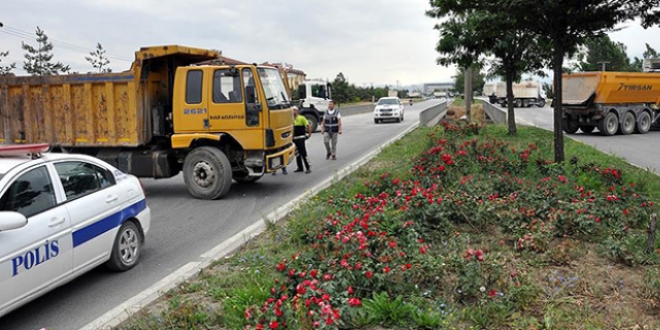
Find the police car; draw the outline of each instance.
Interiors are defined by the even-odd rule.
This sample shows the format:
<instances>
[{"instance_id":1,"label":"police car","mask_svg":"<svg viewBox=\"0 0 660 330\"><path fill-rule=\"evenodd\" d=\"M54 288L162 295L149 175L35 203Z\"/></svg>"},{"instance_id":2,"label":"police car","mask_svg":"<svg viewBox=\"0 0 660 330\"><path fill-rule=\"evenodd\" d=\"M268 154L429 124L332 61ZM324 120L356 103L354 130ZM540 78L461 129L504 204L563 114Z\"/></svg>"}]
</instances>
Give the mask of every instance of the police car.
<instances>
[{"instance_id":1,"label":"police car","mask_svg":"<svg viewBox=\"0 0 660 330\"><path fill-rule=\"evenodd\" d=\"M14 146L0 146L0 317L43 294L104 263L112 270L123 271L133 268L139 261L145 236L150 228L150 214L140 182L134 176L125 174L106 163L95 158L81 155L45 153L49 145L18 145Z\"/></svg>"}]
</instances>

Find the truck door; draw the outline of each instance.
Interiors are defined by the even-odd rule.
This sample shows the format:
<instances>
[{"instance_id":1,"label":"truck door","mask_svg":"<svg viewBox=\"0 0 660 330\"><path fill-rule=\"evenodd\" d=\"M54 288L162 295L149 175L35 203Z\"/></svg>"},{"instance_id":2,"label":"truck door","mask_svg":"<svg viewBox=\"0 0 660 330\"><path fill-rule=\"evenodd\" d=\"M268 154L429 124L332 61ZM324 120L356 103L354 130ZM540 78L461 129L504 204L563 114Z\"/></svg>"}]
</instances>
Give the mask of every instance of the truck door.
<instances>
[{"instance_id":1,"label":"truck door","mask_svg":"<svg viewBox=\"0 0 660 330\"><path fill-rule=\"evenodd\" d=\"M186 76L184 98L180 101L176 101L174 116L175 127L175 131L179 133L184 132L204 132L209 130L209 116L207 107L206 107L208 96L205 88L203 88L205 79L205 72L201 69L192 69L185 72Z\"/></svg>"},{"instance_id":2,"label":"truck door","mask_svg":"<svg viewBox=\"0 0 660 330\"><path fill-rule=\"evenodd\" d=\"M223 132L231 130L243 130L247 129L243 90L241 82L240 71L234 68L223 68L213 70L211 89L211 99L209 105L209 115L210 131L215 132Z\"/></svg>"}]
</instances>

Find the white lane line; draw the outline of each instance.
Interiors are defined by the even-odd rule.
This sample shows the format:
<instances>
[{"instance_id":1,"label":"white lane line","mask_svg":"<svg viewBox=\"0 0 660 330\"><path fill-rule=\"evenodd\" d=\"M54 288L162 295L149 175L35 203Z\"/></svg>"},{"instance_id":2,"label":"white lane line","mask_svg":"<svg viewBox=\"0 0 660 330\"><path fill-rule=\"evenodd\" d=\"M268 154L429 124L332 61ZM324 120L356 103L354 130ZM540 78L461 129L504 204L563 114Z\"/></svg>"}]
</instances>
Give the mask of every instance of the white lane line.
<instances>
[{"instance_id":1,"label":"white lane line","mask_svg":"<svg viewBox=\"0 0 660 330\"><path fill-rule=\"evenodd\" d=\"M201 270L207 267L213 262L229 255L241 246L264 231L266 227L266 221L277 222L283 219L303 201L312 197L321 191L350 174L373 158L385 148L401 138L419 126L419 121L417 121L404 131L373 150L358 160L340 170L333 176L327 179L270 213L263 219L251 225L200 256L200 261L187 264L148 288L84 326L80 330L92 330L111 329L118 326L143 308L154 302L163 294L188 280L195 278Z\"/></svg>"}]
</instances>

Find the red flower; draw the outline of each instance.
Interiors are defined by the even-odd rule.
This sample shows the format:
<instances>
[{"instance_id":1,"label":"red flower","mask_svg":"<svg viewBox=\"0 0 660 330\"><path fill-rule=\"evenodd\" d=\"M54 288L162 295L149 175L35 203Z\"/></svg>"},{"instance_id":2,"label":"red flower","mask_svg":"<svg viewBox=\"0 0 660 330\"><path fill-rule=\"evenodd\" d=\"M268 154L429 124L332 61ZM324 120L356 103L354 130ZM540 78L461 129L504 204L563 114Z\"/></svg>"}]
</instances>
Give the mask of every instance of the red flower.
<instances>
[{"instance_id":1,"label":"red flower","mask_svg":"<svg viewBox=\"0 0 660 330\"><path fill-rule=\"evenodd\" d=\"M357 262L355 266L356 271L357 270L360 270L362 268L362 264L359 262Z\"/></svg>"},{"instance_id":2,"label":"red flower","mask_svg":"<svg viewBox=\"0 0 660 330\"><path fill-rule=\"evenodd\" d=\"M349 295L353 295L354 294L354 290L350 285L347 289L347 290L349 294Z\"/></svg>"},{"instance_id":3,"label":"red flower","mask_svg":"<svg viewBox=\"0 0 660 330\"><path fill-rule=\"evenodd\" d=\"M397 244L396 246L396 242L392 241L389 242L389 247L392 248L396 248Z\"/></svg>"},{"instance_id":4,"label":"red flower","mask_svg":"<svg viewBox=\"0 0 660 330\"><path fill-rule=\"evenodd\" d=\"M490 290L489 295L491 298L495 298L493 297L497 296L497 290Z\"/></svg>"},{"instance_id":5,"label":"red flower","mask_svg":"<svg viewBox=\"0 0 660 330\"><path fill-rule=\"evenodd\" d=\"M307 291L305 287L301 284L300 283L297 287L297 293L300 295L304 295L306 292Z\"/></svg>"},{"instance_id":6,"label":"red flower","mask_svg":"<svg viewBox=\"0 0 660 330\"><path fill-rule=\"evenodd\" d=\"M330 295L326 293L325 292L322 296L322 299L325 301L329 301L330 299Z\"/></svg>"},{"instance_id":7,"label":"red flower","mask_svg":"<svg viewBox=\"0 0 660 330\"><path fill-rule=\"evenodd\" d=\"M390 272L391 270L392 269L388 266L387 265L384 269L384 271L386 274Z\"/></svg>"},{"instance_id":8,"label":"red flower","mask_svg":"<svg viewBox=\"0 0 660 330\"><path fill-rule=\"evenodd\" d=\"M247 308L245 311L245 317L246 319L250 319L252 316L250 312L250 308Z\"/></svg>"},{"instance_id":9,"label":"red flower","mask_svg":"<svg viewBox=\"0 0 660 330\"><path fill-rule=\"evenodd\" d=\"M354 307L361 307L362 304L360 299L358 298L349 298L348 300L349 306Z\"/></svg>"},{"instance_id":10,"label":"red flower","mask_svg":"<svg viewBox=\"0 0 660 330\"><path fill-rule=\"evenodd\" d=\"M316 278L317 274L318 274L318 270L314 269L310 271L310 276L314 278Z\"/></svg>"},{"instance_id":11,"label":"red flower","mask_svg":"<svg viewBox=\"0 0 660 330\"><path fill-rule=\"evenodd\" d=\"M371 279L373 276L373 272L371 271L367 271L365 274L365 276L369 279Z\"/></svg>"},{"instance_id":12,"label":"red flower","mask_svg":"<svg viewBox=\"0 0 660 330\"><path fill-rule=\"evenodd\" d=\"M279 271L283 271L286 270L286 267L284 263L282 262L278 264L277 268Z\"/></svg>"},{"instance_id":13,"label":"red flower","mask_svg":"<svg viewBox=\"0 0 660 330\"><path fill-rule=\"evenodd\" d=\"M324 274L322 278L323 280L324 281L328 281L332 280L333 276L330 274L325 274L325 276Z\"/></svg>"},{"instance_id":14,"label":"red flower","mask_svg":"<svg viewBox=\"0 0 660 330\"><path fill-rule=\"evenodd\" d=\"M270 329L278 329L279 325L277 321L272 321L269 326Z\"/></svg>"},{"instance_id":15,"label":"red flower","mask_svg":"<svg viewBox=\"0 0 660 330\"><path fill-rule=\"evenodd\" d=\"M412 268L412 264L410 263L408 263L405 265L406 269L411 269Z\"/></svg>"},{"instance_id":16,"label":"red flower","mask_svg":"<svg viewBox=\"0 0 660 330\"><path fill-rule=\"evenodd\" d=\"M281 317L285 314L278 308L276 308L275 311L276 316L279 317Z\"/></svg>"},{"instance_id":17,"label":"red flower","mask_svg":"<svg viewBox=\"0 0 660 330\"><path fill-rule=\"evenodd\" d=\"M295 276L296 272L296 270L294 269L290 269L288 275L289 273L290 278L291 277Z\"/></svg>"}]
</instances>

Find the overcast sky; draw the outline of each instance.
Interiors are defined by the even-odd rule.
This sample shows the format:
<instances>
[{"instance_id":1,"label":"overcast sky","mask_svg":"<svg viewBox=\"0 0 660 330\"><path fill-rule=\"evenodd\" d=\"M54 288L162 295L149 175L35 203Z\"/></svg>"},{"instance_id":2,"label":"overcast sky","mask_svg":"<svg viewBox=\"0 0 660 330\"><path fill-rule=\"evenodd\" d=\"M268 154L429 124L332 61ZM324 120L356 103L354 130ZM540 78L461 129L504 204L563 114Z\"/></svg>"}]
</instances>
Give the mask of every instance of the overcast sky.
<instances>
[{"instance_id":1,"label":"overcast sky","mask_svg":"<svg viewBox=\"0 0 660 330\"><path fill-rule=\"evenodd\" d=\"M225 56L249 62L285 62L305 71L309 78L333 78L341 71L351 82L359 84L396 84L407 85L428 82L450 81L455 69L435 65L437 54L434 49L439 35L433 28L435 21L424 16L429 0L214 0L29 0L2 0L0 20L6 27L0 30L0 51L10 50L9 59L22 65L23 52L20 47L21 41L34 43L33 38L17 36L16 30L33 33L37 25L55 42L55 60L71 65L73 71L86 72L92 69L83 58L100 42L111 57L111 67L116 71L128 69L135 50L147 45L179 44L197 47L220 49ZM629 56L641 56L646 41L660 51L660 28L643 30L638 23L630 22L627 28L611 35L614 40L623 42L628 46Z\"/></svg>"}]
</instances>

